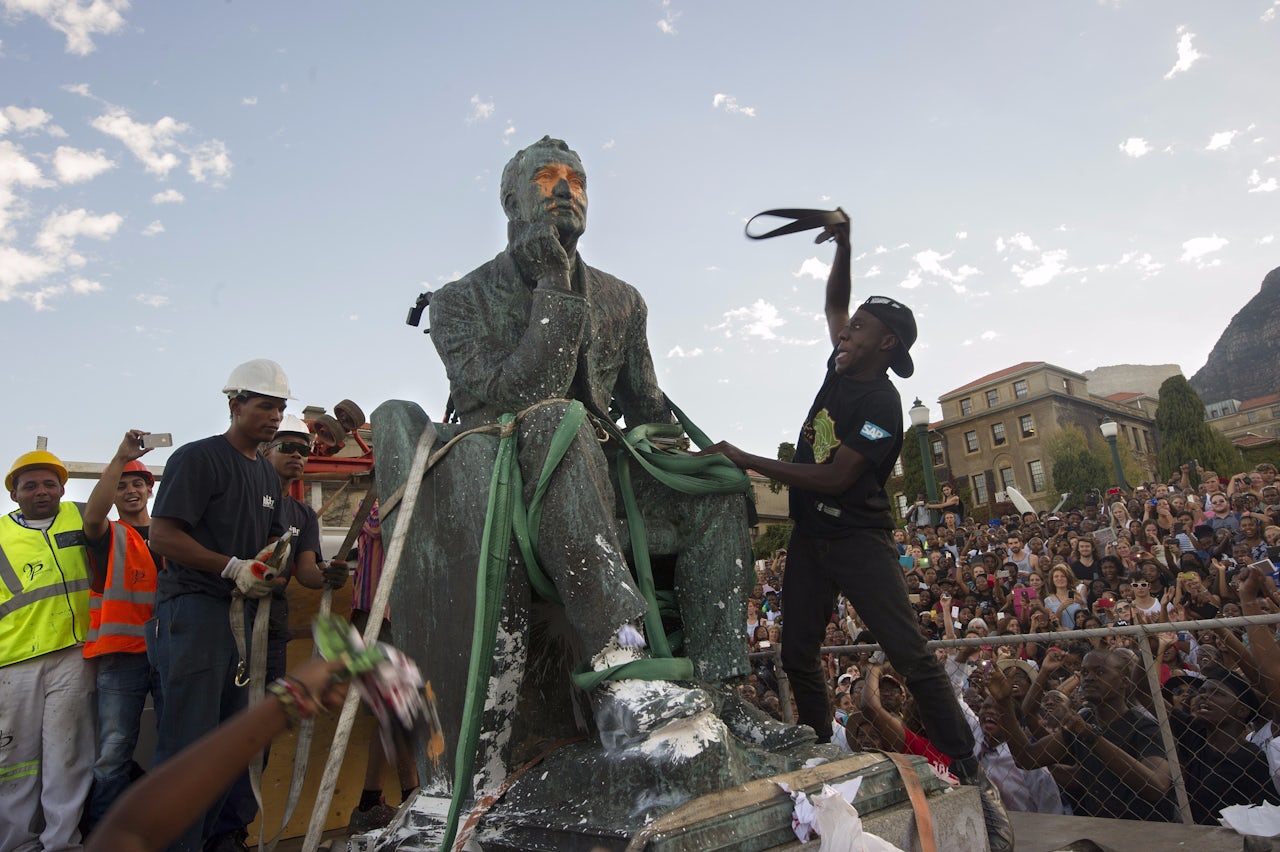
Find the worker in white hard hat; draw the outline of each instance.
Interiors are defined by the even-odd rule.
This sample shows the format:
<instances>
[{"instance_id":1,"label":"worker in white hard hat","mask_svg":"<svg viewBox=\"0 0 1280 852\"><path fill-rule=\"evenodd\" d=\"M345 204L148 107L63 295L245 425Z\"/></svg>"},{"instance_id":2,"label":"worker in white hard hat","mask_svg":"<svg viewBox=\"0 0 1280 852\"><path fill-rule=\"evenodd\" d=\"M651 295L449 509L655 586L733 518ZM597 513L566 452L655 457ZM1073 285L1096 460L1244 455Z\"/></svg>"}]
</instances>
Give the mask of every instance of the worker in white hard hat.
<instances>
[{"instance_id":1,"label":"worker in white hard hat","mask_svg":"<svg viewBox=\"0 0 1280 852\"><path fill-rule=\"evenodd\" d=\"M39 449L20 456L11 466L5 480L6 491L19 508L0 518L0 849L78 849L81 839L78 823L90 786L95 736L92 704L94 687L93 666L82 658L79 647L88 633L90 575L81 506L62 500L68 469L54 454Z\"/></svg>"},{"instance_id":2,"label":"worker in white hard hat","mask_svg":"<svg viewBox=\"0 0 1280 852\"><path fill-rule=\"evenodd\" d=\"M292 577L307 588L341 588L348 580L348 565L339 559L326 563L322 559L320 522L314 509L290 495L290 486L302 478L313 439L306 422L286 413L271 440L262 447L262 454L274 468L280 480L282 525L291 532L290 555L271 595L258 602L259 607L268 601L271 607L266 660L266 682L285 676L287 663L287 646L290 636L286 585ZM213 829L215 838L246 830L256 811L256 803L248 775L245 771L233 784ZM246 624L250 623L246 609Z\"/></svg>"},{"instance_id":3,"label":"worker in white hard hat","mask_svg":"<svg viewBox=\"0 0 1280 852\"><path fill-rule=\"evenodd\" d=\"M248 604L271 594L276 582L262 578L275 540L284 534L280 479L272 465L257 450L275 435L291 393L284 371L273 361L259 359L236 366L224 387L231 421L225 433L180 446L169 459L152 512L151 546L165 558L165 570L160 573L153 622L148 624L147 641L158 670L163 700L159 721L156 761L162 762L247 706L247 690L235 682L240 658L230 625L232 594L245 598ZM215 828L222 800L169 847L175 850L238 849L243 836L239 828L222 833ZM253 621L246 605L246 624Z\"/></svg>"}]
</instances>

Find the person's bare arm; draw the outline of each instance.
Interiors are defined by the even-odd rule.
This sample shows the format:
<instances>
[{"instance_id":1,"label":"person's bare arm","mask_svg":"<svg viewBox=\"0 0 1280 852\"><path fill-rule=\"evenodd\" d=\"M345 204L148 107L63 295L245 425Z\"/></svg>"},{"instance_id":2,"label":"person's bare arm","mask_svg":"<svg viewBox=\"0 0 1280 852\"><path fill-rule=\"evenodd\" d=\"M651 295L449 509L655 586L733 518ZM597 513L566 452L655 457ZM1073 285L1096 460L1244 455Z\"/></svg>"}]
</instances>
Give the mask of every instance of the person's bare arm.
<instances>
[{"instance_id":1,"label":"person's bare arm","mask_svg":"<svg viewBox=\"0 0 1280 852\"><path fill-rule=\"evenodd\" d=\"M849 222L845 222L827 226L824 233L832 235L836 244L836 251L828 278L825 295L825 313L831 342L834 347L837 343L839 336L850 319L851 283L850 245L849 238Z\"/></svg>"},{"instance_id":2,"label":"person's bare arm","mask_svg":"<svg viewBox=\"0 0 1280 852\"><path fill-rule=\"evenodd\" d=\"M1249 624L1246 629L1250 644L1250 656L1255 666L1256 680L1255 686L1260 695L1264 696L1268 705L1270 718L1280 721L1280 648L1277 644L1274 632L1274 625L1258 624ZM1252 567L1245 567L1237 577L1242 613L1247 616L1263 616L1262 597L1265 592L1264 577Z\"/></svg>"},{"instance_id":3,"label":"person's bare arm","mask_svg":"<svg viewBox=\"0 0 1280 852\"><path fill-rule=\"evenodd\" d=\"M747 453L727 442L719 442L694 455L723 454L731 463L744 470L754 470L760 474L788 485L817 493L834 495L843 493L871 467L870 462L860 453L841 443L835 450L829 462L822 464L806 464L782 461Z\"/></svg>"},{"instance_id":4,"label":"person's bare arm","mask_svg":"<svg viewBox=\"0 0 1280 852\"><path fill-rule=\"evenodd\" d=\"M198 818L245 768L252 757L288 726L289 716L284 704L272 694L249 710L243 711L135 782L108 812L87 840L85 852L146 852L163 848ZM332 683L331 676L343 669L343 664L313 659L290 673L308 696L302 711L309 716L322 705L332 710L341 707L348 685Z\"/></svg>"},{"instance_id":5,"label":"person's bare arm","mask_svg":"<svg viewBox=\"0 0 1280 852\"><path fill-rule=\"evenodd\" d=\"M184 522L171 518L153 517L150 532L150 545L155 552L186 567L214 574L222 574L232 556L216 553L204 547L191 536Z\"/></svg>"},{"instance_id":6,"label":"person's bare arm","mask_svg":"<svg viewBox=\"0 0 1280 852\"><path fill-rule=\"evenodd\" d=\"M99 542L108 531L108 522L107 517L113 505L119 481L126 463L139 458L151 450L141 448L139 442L148 432L134 429L127 432L112 458L106 464L86 503L83 520L85 534L91 542Z\"/></svg>"},{"instance_id":7,"label":"person's bare arm","mask_svg":"<svg viewBox=\"0 0 1280 852\"><path fill-rule=\"evenodd\" d=\"M1065 762L1070 754L1059 732L1031 743L1018 721L1009 682L997 666L992 666L986 677L988 693L995 699L1000 712L1001 724L1017 767L1024 769L1032 769Z\"/></svg>"},{"instance_id":8,"label":"person's bare arm","mask_svg":"<svg viewBox=\"0 0 1280 852\"><path fill-rule=\"evenodd\" d=\"M900 753L905 747L905 730L903 722L884 708L880 698L880 683L882 668L879 664L873 664L868 674L861 698L861 708L865 717L871 721L888 750Z\"/></svg>"}]
</instances>

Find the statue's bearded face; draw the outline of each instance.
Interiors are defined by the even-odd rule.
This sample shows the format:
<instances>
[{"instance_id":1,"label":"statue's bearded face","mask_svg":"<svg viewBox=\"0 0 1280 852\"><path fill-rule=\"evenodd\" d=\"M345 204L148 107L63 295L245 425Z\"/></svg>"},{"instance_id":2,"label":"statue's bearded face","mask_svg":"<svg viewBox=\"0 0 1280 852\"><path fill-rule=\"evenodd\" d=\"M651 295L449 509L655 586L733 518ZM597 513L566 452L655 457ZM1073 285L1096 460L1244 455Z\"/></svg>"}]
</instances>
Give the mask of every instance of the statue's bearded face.
<instances>
[{"instance_id":1,"label":"statue's bearded face","mask_svg":"<svg viewBox=\"0 0 1280 852\"><path fill-rule=\"evenodd\" d=\"M535 166L528 182L517 188L517 210L520 218L533 223L548 222L555 225L560 234L579 236L585 229L587 206L586 179L578 162L553 158Z\"/></svg>"}]
</instances>

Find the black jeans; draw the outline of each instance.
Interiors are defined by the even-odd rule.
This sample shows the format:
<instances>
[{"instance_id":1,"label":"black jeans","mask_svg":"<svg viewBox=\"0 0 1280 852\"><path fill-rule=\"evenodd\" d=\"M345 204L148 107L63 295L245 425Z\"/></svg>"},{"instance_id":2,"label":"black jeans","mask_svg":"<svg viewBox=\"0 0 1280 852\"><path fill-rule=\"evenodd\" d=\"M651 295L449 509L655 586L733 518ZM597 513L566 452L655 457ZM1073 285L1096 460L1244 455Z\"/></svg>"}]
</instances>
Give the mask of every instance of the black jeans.
<instances>
[{"instance_id":1,"label":"black jeans","mask_svg":"<svg viewBox=\"0 0 1280 852\"><path fill-rule=\"evenodd\" d=\"M832 713L820 656L821 642L833 611L837 592L844 592L914 697L929 740L938 751L953 758L972 757L975 742L942 665L928 648L909 600L904 576L889 530L857 529L845 537L833 539L814 538L797 527L790 538L784 582L784 628L781 658L797 704L800 723L813 727L823 742L831 738Z\"/></svg>"}]
</instances>

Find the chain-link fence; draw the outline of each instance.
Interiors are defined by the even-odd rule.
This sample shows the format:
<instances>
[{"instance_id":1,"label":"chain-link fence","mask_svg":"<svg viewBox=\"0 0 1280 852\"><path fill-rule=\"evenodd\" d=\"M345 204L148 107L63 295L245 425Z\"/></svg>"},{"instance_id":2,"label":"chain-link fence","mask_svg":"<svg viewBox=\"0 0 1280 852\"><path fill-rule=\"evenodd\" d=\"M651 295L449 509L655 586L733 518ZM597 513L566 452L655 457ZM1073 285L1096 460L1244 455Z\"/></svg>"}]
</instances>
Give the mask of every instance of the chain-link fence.
<instances>
[{"instance_id":1,"label":"chain-link fence","mask_svg":"<svg viewBox=\"0 0 1280 852\"><path fill-rule=\"evenodd\" d=\"M1280 711L1280 654L1275 635L1280 614L1081 630L930 641L930 649L942 649L953 685L967 706L980 760L1010 809L1168 822L1217 824L1221 809L1236 804L1280 803L1280 738L1273 738L1272 716ZM904 689L902 706L892 701L894 673L877 665L883 656L878 645L823 646L824 664L831 673L835 727L853 750L886 745L876 720L898 718L914 734L924 734ZM775 691L784 722L795 718L777 644L752 656L759 694ZM874 681L874 701L865 696Z\"/></svg>"}]
</instances>

